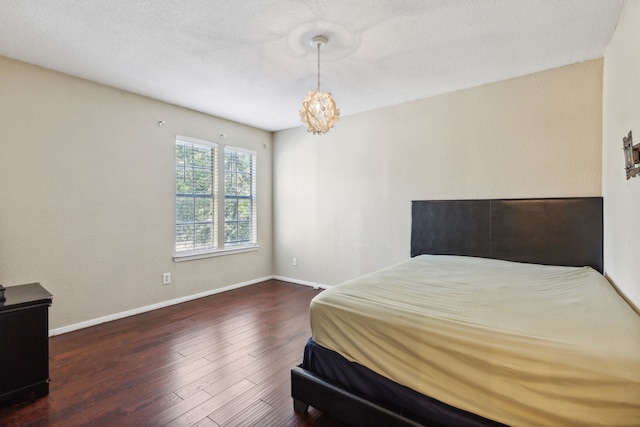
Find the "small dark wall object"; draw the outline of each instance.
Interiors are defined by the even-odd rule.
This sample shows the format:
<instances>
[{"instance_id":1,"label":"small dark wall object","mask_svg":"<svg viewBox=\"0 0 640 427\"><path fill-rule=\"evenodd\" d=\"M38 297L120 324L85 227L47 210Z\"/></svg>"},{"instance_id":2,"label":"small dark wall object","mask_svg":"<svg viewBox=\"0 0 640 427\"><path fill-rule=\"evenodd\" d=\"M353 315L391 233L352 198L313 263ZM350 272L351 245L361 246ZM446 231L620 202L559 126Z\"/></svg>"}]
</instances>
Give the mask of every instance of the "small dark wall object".
<instances>
[{"instance_id":1,"label":"small dark wall object","mask_svg":"<svg viewBox=\"0 0 640 427\"><path fill-rule=\"evenodd\" d=\"M5 294L5 290L6 288L4 286L0 285L0 302L2 302L6 301Z\"/></svg>"},{"instance_id":2,"label":"small dark wall object","mask_svg":"<svg viewBox=\"0 0 640 427\"><path fill-rule=\"evenodd\" d=\"M626 176L627 180L640 174L640 144L633 145L632 134L629 130L628 136L623 138L623 147L625 159L625 164Z\"/></svg>"}]
</instances>

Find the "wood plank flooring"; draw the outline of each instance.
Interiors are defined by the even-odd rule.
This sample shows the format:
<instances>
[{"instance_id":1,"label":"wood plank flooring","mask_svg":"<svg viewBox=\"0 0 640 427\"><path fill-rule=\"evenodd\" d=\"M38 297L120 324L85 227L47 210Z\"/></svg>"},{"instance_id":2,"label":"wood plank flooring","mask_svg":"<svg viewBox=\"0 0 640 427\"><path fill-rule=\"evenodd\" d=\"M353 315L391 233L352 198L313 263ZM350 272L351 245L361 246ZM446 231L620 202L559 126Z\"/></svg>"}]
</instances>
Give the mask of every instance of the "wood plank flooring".
<instances>
[{"instance_id":1,"label":"wood plank flooring","mask_svg":"<svg viewBox=\"0 0 640 427\"><path fill-rule=\"evenodd\" d=\"M310 334L308 314L309 301L320 291L274 279L262 283L165 308L50 338L50 395L34 401L13 402L0 407L0 426L220 426L263 426L344 427L311 407L305 415L295 413L290 395L290 368L301 362L303 347Z\"/></svg>"}]
</instances>

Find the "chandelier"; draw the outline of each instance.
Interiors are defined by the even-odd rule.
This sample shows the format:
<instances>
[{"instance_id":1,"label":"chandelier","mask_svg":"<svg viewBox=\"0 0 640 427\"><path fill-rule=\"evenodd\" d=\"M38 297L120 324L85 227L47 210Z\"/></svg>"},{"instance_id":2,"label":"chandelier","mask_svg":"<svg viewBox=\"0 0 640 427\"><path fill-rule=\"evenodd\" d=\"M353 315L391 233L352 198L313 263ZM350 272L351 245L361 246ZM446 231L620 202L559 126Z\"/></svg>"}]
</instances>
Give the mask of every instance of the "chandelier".
<instances>
[{"instance_id":1,"label":"chandelier","mask_svg":"<svg viewBox=\"0 0 640 427\"><path fill-rule=\"evenodd\" d=\"M332 98L330 93L320 91L320 47L326 45L328 41L326 37L320 36L312 37L312 45L317 46L318 68L318 81L317 88L314 92L309 91L303 100L300 111L301 121L306 124L308 132L315 134L324 134L331 129L339 118L340 112Z\"/></svg>"}]
</instances>

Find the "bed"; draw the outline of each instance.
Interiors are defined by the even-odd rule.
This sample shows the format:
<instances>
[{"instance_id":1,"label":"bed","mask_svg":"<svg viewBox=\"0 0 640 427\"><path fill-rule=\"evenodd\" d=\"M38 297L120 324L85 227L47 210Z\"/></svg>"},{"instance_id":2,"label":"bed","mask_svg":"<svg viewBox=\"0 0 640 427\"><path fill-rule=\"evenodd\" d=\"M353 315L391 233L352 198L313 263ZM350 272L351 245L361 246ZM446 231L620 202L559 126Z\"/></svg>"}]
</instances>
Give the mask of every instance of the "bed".
<instances>
[{"instance_id":1,"label":"bed","mask_svg":"<svg viewBox=\"0 0 640 427\"><path fill-rule=\"evenodd\" d=\"M412 201L411 259L323 291L312 301L310 312L312 336L305 348L303 364L291 369L294 410L304 413L310 405L348 424L368 426L467 425L636 425L640 419L640 317L602 276L602 198L568 198L554 199Z\"/></svg>"}]
</instances>

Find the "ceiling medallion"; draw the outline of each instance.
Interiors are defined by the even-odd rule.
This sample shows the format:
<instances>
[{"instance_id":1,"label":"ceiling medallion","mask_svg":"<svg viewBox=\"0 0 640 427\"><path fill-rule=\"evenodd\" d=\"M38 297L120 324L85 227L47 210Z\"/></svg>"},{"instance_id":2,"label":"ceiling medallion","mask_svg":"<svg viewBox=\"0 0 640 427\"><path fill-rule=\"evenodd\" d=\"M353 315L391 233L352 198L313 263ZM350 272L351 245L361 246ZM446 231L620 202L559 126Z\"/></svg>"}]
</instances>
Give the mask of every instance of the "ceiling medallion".
<instances>
[{"instance_id":1,"label":"ceiling medallion","mask_svg":"<svg viewBox=\"0 0 640 427\"><path fill-rule=\"evenodd\" d=\"M320 36L312 37L311 43L317 47L318 57L318 80L317 89L312 92L308 92L303 100L300 112L301 120L307 127L307 131L316 134L324 134L330 130L339 119L340 111L336 106L335 102L331 97L330 93L320 91L320 47L326 45L328 41L326 37Z\"/></svg>"}]
</instances>

